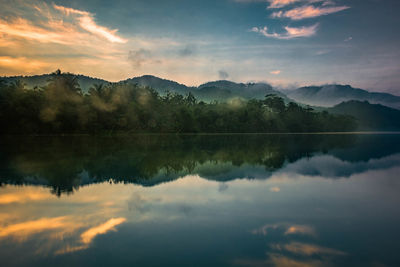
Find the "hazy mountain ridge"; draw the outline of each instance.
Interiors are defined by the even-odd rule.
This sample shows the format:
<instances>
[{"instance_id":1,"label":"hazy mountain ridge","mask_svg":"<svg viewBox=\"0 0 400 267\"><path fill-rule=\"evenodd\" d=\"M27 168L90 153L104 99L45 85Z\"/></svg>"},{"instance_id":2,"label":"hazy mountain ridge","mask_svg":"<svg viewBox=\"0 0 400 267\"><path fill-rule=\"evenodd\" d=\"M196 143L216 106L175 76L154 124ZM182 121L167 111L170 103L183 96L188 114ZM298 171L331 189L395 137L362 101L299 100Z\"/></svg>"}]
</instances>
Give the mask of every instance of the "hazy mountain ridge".
<instances>
[{"instance_id":1,"label":"hazy mountain ridge","mask_svg":"<svg viewBox=\"0 0 400 267\"><path fill-rule=\"evenodd\" d=\"M379 104L372 104L366 101L349 100L351 101L343 102L331 108L326 109L329 113L336 114L343 114L350 115L357 119L358 125L360 130L377 130L394 131L400 129L400 110L395 109Z\"/></svg>"},{"instance_id":2,"label":"hazy mountain ridge","mask_svg":"<svg viewBox=\"0 0 400 267\"><path fill-rule=\"evenodd\" d=\"M199 100L210 102L215 100L220 101L225 101L234 98L240 98L249 99L253 98L258 99L263 99L266 94L274 94L280 96L287 102L291 101L286 95L279 91L273 89L271 85L264 83L250 83L246 84L242 83L237 83L225 80L209 82L196 87L192 87L169 80L150 75L143 75L145 76L135 77L120 81L117 83L132 83L144 87L150 87L156 90L161 95L165 95L167 91L184 95L186 95L190 92ZM9 83L15 82L16 80L20 80L25 83L28 88L41 87L45 86L50 78L52 74L43 74L45 75L26 76L0 77L0 80L4 80ZM107 84L111 82L82 75L67 74L66 75L72 75L76 76L81 88L84 93L87 93L94 84Z\"/></svg>"},{"instance_id":3,"label":"hazy mountain ridge","mask_svg":"<svg viewBox=\"0 0 400 267\"><path fill-rule=\"evenodd\" d=\"M349 85L335 85L313 86L301 87L295 90L282 92L275 89L269 84L265 83L237 83L225 80L213 81L202 84L197 87L192 87L170 80L164 79L150 75L146 75L138 77L130 78L117 83L132 83L144 87L150 87L154 89L161 95L165 95L167 91L184 95L186 95L190 92L199 100L210 102L215 100L220 101L226 101L233 98L253 99L264 99L265 95L270 94L274 94L280 96L287 102L292 101L307 105L315 106L318 111L322 107L327 108L331 112L345 109L335 106L341 103L356 100L345 105L356 105L357 101L367 101L372 104L380 104L391 108L400 109L400 97L387 93L370 92L362 89L354 88ZM42 74L44 75L26 76L0 77L0 79L10 83L14 82L19 79L25 83L28 88L39 87L45 86L53 74ZM87 93L94 84L108 84L108 81L81 75L76 75L68 73L63 74L76 76L83 92ZM372 109L379 113L384 111L372 105ZM350 109L346 109L348 112L353 111ZM363 107L366 107L365 102Z\"/></svg>"},{"instance_id":4,"label":"hazy mountain ridge","mask_svg":"<svg viewBox=\"0 0 400 267\"><path fill-rule=\"evenodd\" d=\"M26 84L26 87L31 89L35 87L42 87L46 85L51 77L52 77L52 74L42 74L44 75L24 76L16 76L4 77L0 77L0 80L3 80L9 83L15 82L15 81L19 80ZM63 73L63 75L69 75L77 77L78 82L83 92L88 92L90 88L91 87L95 84L106 84L111 83L107 81L102 79L91 77L83 75L78 75L67 73Z\"/></svg>"},{"instance_id":5,"label":"hazy mountain ridge","mask_svg":"<svg viewBox=\"0 0 400 267\"><path fill-rule=\"evenodd\" d=\"M393 108L400 109L400 96L396 96L388 93L371 92L358 88L354 88L349 85L325 85L323 86L312 86L302 87L292 91L287 92L288 96L298 102L310 105L327 107L331 107L350 100L367 101L373 104L381 104Z\"/></svg>"}]
</instances>

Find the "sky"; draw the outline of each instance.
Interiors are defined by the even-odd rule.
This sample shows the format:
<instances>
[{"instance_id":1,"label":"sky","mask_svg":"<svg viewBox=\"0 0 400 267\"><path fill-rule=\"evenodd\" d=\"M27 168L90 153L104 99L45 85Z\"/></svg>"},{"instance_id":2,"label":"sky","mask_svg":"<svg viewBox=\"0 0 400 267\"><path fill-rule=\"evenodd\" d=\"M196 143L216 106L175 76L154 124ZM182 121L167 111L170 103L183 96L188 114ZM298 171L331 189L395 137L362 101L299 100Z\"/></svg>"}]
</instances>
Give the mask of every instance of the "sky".
<instances>
[{"instance_id":1,"label":"sky","mask_svg":"<svg viewBox=\"0 0 400 267\"><path fill-rule=\"evenodd\" d=\"M288 88L305 85L317 85L330 83L347 84L372 91L387 92L400 95L400 0L149 0L88 0L82 1L0 0L0 76L41 74L52 72L59 68L63 71L116 81L147 74L153 75L190 85L199 85L208 81L224 79L240 82L267 82L273 85Z\"/></svg>"}]
</instances>

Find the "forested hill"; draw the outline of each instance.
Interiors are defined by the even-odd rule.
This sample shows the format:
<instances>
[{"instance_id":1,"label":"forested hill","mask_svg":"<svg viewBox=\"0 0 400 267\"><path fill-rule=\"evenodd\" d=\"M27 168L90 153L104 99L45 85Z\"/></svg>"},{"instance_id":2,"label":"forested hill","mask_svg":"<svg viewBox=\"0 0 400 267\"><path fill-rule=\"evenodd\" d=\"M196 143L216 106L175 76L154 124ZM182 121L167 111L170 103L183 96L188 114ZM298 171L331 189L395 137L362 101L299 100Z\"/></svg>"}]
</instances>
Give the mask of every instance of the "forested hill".
<instances>
[{"instance_id":1,"label":"forested hill","mask_svg":"<svg viewBox=\"0 0 400 267\"><path fill-rule=\"evenodd\" d=\"M346 115L332 115L327 112L316 112L309 108L302 107L293 102L285 103L284 99L276 95L269 94L263 99L251 99L246 101L237 98L224 102L216 102L206 103L202 101L198 101L192 93L184 95L171 92L161 95L153 89L132 83L99 84L90 88L86 95L82 91L77 77L56 72L51 77L47 85L27 90L24 83L19 81L12 83L1 82L0 87L0 134L67 134L88 133L92 134L135 133L194 133L201 132L205 133L274 132L312 132L353 131L357 126L354 119Z\"/></svg>"},{"instance_id":2,"label":"forested hill","mask_svg":"<svg viewBox=\"0 0 400 267\"><path fill-rule=\"evenodd\" d=\"M217 101L228 101L236 98L240 98L244 100L255 99L263 100L266 94L274 94L283 98L286 104L290 102L296 102L305 105L328 107L332 107L343 102L352 100L365 101L374 104L381 104L393 108L400 109L400 96L396 96L388 93L370 92L362 89L354 88L349 85L339 85L335 84L331 85L301 87L295 90L283 91L277 90L267 83L237 83L230 81L223 80L204 83L198 87L188 86L169 80L150 75L146 75L138 77L132 78L117 82L123 84L129 83L138 85L144 87L150 87L157 91L159 95L164 96L169 92L185 95L190 92L200 101L208 102ZM51 78L53 74L43 74L45 75L27 76L0 77L0 79L8 83L13 83L19 80L24 83L27 88L41 87L45 87ZM106 85L111 82L82 75L76 75L68 73L63 73L63 75L75 77L83 93L88 93L91 87L95 85Z\"/></svg>"},{"instance_id":3,"label":"forested hill","mask_svg":"<svg viewBox=\"0 0 400 267\"><path fill-rule=\"evenodd\" d=\"M376 130L395 131L400 129L400 110L395 109L391 108L378 104L371 104L366 101L357 101L353 100L339 104L332 108L327 109L327 111L333 114L345 114L354 117L357 121L358 126L360 130Z\"/></svg>"},{"instance_id":4,"label":"forested hill","mask_svg":"<svg viewBox=\"0 0 400 267\"><path fill-rule=\"evenodd\" d=\"M150 87L157 91L159 95L164 96L169 92L185 95L190 92L199 100L207 102L215 101L227 101L234 98L251 99L263 99L266 94L274 94L278 95L284 99L286 103L292 101L282 93L273 89L271 85L264 83L236 83L228 81L219 81L211 82L195 87L191 87L169 80L164 79L150 75L145 75L143 76L129 79L118 82L118 83L123 84L129 83L138 85L144 87ZM51 78L53 74L43 74L45 75L29 76L0 77L0 80L3 80L8 83L14 83L19 80L24 83L27 88L41 87L45 87ZM88 93L91 87L95 85L108 85L110 82L100 79L80 75L76 75L68 73L62 73L66 76L76 77L78 83L83 93Z\"/></svg>"}]
</instances>

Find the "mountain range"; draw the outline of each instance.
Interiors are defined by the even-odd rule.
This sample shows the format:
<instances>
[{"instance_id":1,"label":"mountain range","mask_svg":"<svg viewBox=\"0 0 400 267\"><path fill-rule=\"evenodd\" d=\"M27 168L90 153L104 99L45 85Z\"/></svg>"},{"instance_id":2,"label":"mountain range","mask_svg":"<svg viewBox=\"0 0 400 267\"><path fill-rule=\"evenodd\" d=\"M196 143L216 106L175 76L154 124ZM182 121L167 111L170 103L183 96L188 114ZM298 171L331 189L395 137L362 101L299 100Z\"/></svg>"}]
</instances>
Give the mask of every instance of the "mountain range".
<instances>
[{"instance_id":1,"label":"mountain range","mask_svg":"<svg viewBox=\"0 0 400 267\"><path fill-rule=\"evenodd\" d=\"M237 83L230 81L224 80L209 82L203 84L197 87L192 87L169 80L163 79L150 75L146 75L121 81L117 83L132 83L137 85L150 87L156 90L160 95L164 95L168 92L186 95L190 92L199 100L208 102L215 101L228 101L233 98L250 99L262 99L269 94L274 94L283 98L286 103L291 102L296 102L300 104L313 106L317 110L325 110L331 113L351 115L359 121L360 130L400 130L400 96L396 96L388 93L370 92L366 90L351 87L350 85L330 85L301 87L297 89L283 92L273 88L270 84L264 83ZM41 87L45 86L51 77L51 73L42 75L28 76L0 77L0 79L9 83L19 80L25 83L27 88ZM67 74L66 75L72 75L76 76L83 92L88 92L90 88L95 84L108 84L108 81L81 75Z\"/></svg>"},{"instance_id":2,"label":"mountain range","mask_svg":"<svg viewBox=\"0 0 400 267\"><path fill-rule=\"evenodd\" d=\"M121 81L118 83L133 83L138 85L151 87L163 95L168 91L184 95L190 92L196 96L199 100L208 101L218 100L219 101L225 101L237 97L248 99L252 98L263 99L266 94L275 94L283 98L288 102L293 100L299 103L307 105L325 107L332 107L343 102L352 100L367 101L372 104L380 104L400 110L400 96L396 96L388 93L372 92L358 88L354 88L349 85L330 85L301 87L297 89L283 92L273 88L270 84L264 83L237 83L224 80L209 82L203 84L197 87L188 86L169 80L150 75L139 76ZM42 74L44 75L26 76L0 77L0 79L10 83L20 79L29 88L45 86L51 77L51 74ZM95 84L105 84L110 83L105 80L82 75L64 74L76 76L83 92L88 92L89 88Z\"/></svg>"},{"instance_id":3,"label":"mountain range","mask_svg":"<svg viewBox=\"0 0 400 267\"><path fill-rule=\"evenodd\" d=\"M330 107L350 100L367 101L373 104L381 104L393 108L400 109L400 97L388 93L370 92L362 89L354 88L349 85L324 85L322 86L311 86L303 87L287 92L287 96L296 101L302 103L315 106Z\"/></svg>"}]
</instances>

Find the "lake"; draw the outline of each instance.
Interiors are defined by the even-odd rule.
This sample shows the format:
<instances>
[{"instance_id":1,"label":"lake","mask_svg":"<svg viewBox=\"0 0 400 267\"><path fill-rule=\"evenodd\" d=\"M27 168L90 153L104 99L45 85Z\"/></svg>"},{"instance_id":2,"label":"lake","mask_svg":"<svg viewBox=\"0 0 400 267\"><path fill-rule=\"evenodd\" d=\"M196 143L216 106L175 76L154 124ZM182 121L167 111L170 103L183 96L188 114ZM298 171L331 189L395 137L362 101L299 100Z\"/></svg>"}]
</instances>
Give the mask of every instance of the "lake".
<instances>
[{"instance_id":1,"label":"lake","mask_svg":"<svg viewBox=\"0 0 400 267\"><path fill-rule=\"evenodd\" d=\"M302 135L138 135L127 137L54 136L24 137L2 137L0 143L0 258L2 266L400 266L400 134L306 134Z\"/></svg>"}]
</instances>

